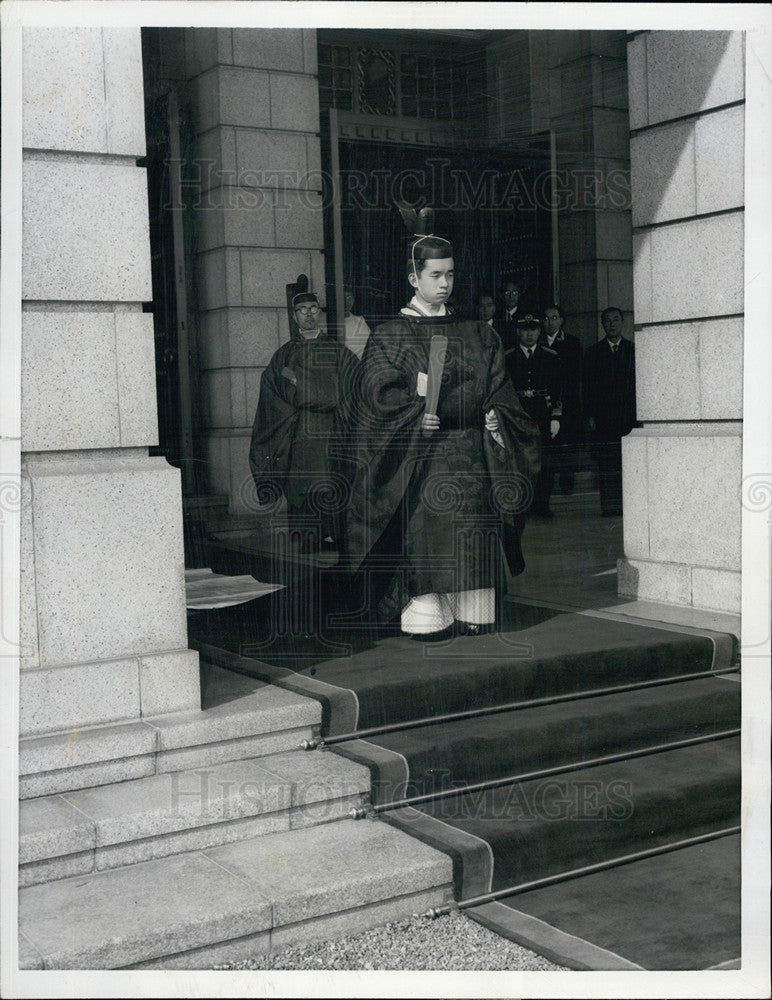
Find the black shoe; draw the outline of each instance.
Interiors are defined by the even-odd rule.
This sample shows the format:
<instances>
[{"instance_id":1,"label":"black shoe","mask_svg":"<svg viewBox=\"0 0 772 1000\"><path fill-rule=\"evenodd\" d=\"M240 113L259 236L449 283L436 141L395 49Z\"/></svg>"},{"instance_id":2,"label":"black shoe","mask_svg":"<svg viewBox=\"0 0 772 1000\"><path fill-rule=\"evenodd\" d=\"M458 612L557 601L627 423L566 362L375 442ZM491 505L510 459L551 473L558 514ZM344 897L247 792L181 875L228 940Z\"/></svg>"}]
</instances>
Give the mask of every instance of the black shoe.
<instances>
[{"instance_id":1,"label":"black shoe","mask_svg":"<svg viewBox=\"0 0 772 1000\"><path fill-rule=\"evenodd\" d=\"M495 623L472 623L461 621L455 621L456 634L460 635L477 636L491 633L496 631L496 627Z\"/></svg>"},{"instance_id":2,"label":"black shoe","mask_svg":"<svg viewBox=\"0 0 772 1000\"><path fill-rule=\"evenodd\" d=\"M452 638L455 634L454 624L439 631L428 633L410 633L409 636L411 640L422 642L440 642Z\"/></svg>"}]
</instances>

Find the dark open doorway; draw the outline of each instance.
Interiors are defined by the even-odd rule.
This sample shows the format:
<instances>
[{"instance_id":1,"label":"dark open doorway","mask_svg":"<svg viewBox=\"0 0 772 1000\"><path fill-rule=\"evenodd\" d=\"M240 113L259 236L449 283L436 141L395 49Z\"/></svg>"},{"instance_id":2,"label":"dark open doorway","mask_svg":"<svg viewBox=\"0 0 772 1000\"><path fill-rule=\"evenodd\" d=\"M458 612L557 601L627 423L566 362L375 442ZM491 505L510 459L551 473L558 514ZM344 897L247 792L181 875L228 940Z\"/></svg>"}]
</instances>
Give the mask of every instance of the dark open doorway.
<instances>
[{"instance_id":1,"label":"dark open doorway","mask_svg":"<svg viewBox=\"0 0 772 1000\"><path fill-rule=\"evenodd\" d=\"M192 497L204 486L198 444L200 424L199 368L195 318L196 292L192 266L195 230L190 223L191 201L198 196L199 179L193 146L194 142L184 92L175 76L169 54L172 37L162 29L142 29L145 82L146 168L147 172L153 301L147 305L153 311L158 415L158 445L151 450L182 471L183 495Z\"/></svg>"},{"instance_id":2,"label":"dark open doorway","mask_svg":"<svg viewBox=\"0 0 772 1000\"><path fill-rule=\"evenodd\" d=\"M455 306L463 316L476 316L481 294L498 294L509 277L520 281L533 308L550 300L552 285L551 219L546 200L534 197L541 177L548 177L548 142L535 142L531 149L520 152L392 145L372 142L338 141L340 176L336 180L340 193L343 281L354 291L357 309L369 322L380 323L403 306L408 289L405 277L405 252L410 238L395 206L395 199L436 209L436 232L452 241L456 263ZM334 300L333 255L328 253L328 303Z\"/></svg>"}]
</instances>

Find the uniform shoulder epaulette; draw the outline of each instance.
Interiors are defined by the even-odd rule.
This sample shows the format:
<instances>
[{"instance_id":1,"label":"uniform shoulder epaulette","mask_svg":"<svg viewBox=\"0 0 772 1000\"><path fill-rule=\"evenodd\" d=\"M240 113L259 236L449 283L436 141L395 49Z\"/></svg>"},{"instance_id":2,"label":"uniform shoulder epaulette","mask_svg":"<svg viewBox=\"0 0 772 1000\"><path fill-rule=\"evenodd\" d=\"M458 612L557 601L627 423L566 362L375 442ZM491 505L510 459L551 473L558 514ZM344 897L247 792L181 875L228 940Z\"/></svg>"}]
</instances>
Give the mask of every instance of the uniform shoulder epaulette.
<instances>
[{"instance_id":1,"label":"uniform shoulder epaulette","mask_svg":"<svg viewBox=\"0 0 772 1000\"><path fill-rule=\"evenodd\" d=\"M543 345L537 345L539 346L546 352L552 355L558 357L557 352L553 349L546 346L542 344Z\"/></svg>"}]
</instances>

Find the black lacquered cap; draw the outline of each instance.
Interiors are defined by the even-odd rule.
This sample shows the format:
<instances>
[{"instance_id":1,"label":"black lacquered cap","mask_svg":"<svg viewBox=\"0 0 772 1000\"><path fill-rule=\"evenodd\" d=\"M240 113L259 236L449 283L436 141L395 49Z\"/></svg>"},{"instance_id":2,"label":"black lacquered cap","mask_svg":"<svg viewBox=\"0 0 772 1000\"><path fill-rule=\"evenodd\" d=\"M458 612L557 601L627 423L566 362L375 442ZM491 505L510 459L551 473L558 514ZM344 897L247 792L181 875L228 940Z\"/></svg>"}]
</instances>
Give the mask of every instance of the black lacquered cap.
<instances>
[{"instance_id":1,"label":"black lacquered cap","mask_svg":"<svg viewBox=\"0 0 772 1000\"><path fill-rule=\"evenodd\" d=\"M419 211L406 203L397 201L396 205L407 228L413 234L413 238L408 246L407 257L409 261L452 258L453 252L451 243L447 240L434 234L434 210L430 207L425 207Z\"/></svg>"}]
</instances>

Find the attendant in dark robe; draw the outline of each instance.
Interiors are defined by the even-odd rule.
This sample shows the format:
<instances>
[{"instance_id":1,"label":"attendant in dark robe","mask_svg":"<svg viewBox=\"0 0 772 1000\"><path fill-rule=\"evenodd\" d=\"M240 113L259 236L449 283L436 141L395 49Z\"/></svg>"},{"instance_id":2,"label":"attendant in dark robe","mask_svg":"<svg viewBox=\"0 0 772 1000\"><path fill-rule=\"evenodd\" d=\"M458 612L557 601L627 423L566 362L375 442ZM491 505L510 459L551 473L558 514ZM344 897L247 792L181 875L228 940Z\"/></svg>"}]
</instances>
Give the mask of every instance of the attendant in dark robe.
<instances>
[{"instance_id":1,"label":"attendant in dark robe","mask_svg":"<svg viewBox=\"0 0 772 1000\"><path fill-rule=\"evenodd\" d=\"M530 512L536 516L551 517L550 501L554 476L552 461L551 443L559 433L562 416L562 405L561 394L563 386L562 366L556 352L539 344L540 326L538 319L532 315L525 315L518 324L518 346L506 352L506 367L522 406L539 428L542 448L541 468Z\"/></svg>"},{"instance_id":2,"label":"attendant in dark robe","mask_svg":"<svg viewBox=\"0 0 772 1000\"><path fill-rule=\"evenodd\" d=\"M622 465L621 440L636 424L635 356L633 343L622 336L623 317L619 308L609 307L602 312L601 321L606 336L585 351L584 380L585 410L588 420L593 448L598 465L601 513L605 516L618 516L622 514Z\"/></svg>"},{"instance_id":3,"label":"attendant in dark robe","mask_svg":"<svg viewBox=\"0 0 772 1000\"><path fill-rule=\"evenodd\" d=\"M538 471L538 431L520 405L506 372L500 338L485 322L458 320L446 303L453 287L453 253L448 241L421 232L421 222L431 225L423 211L409 249L408 279L416 294L398 316L374 330L367 344L360 369L361 393L352 427L352 458L357 464L348 516L348 540L356 590L381 623L399 619L401 630L418 639L438 639L458 632L475 635L495 628L497 595L504 581L501 553L503 547L513 574L523 571L520 537L533 479ZM430 358L434 335L446 336L436 413L427 408L427 391L431 395Z\"/></svg>"},{"instance_id":4,"label":"attendant in dark robe","mask_svg":"<svg viewBox=\"0 0 772 1000\"><path fill-rule=\"evenodd\" d=\"M276 352L262 375L250 449L250 465L260 503L275 502L284 495L290 523L302 527L305 551L339 547L347 483L340 466L345 454L345 437L358 362L354 354L319 327L319 302L313 293L301 293L292 300L297 333Z\"/></svg>"},{"instance_id":5,"label":"attendant in dark robe","mask_svg":"<svg viewBox=\"0 0 772 1000\"><path fill-rule=\"evenodd\" d=\"M582 388L583 353L580 339L564 332L564 314L558 305L547 306L542 315L542 333L538 343L556 352L561 362L563 381L561 394L562 412L559 431L548 447L551 453L550 464L558 473L561 492L569 494L573 491L575 473L580 464L583 439Z\"/></svg>"}]
</instances>

